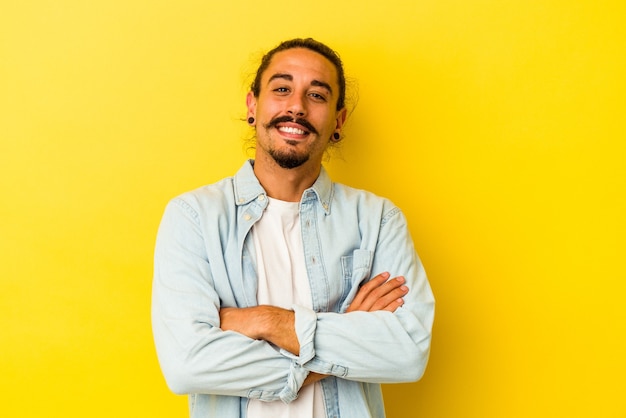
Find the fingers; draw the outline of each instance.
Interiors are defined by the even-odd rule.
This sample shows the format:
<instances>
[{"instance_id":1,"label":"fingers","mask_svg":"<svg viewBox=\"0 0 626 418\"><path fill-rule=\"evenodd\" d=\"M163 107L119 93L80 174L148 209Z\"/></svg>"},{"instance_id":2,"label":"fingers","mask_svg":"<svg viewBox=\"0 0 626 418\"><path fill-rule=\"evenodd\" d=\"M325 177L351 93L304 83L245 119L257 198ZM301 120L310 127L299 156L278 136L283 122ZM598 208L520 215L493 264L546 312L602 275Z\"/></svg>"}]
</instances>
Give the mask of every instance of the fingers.
<instances>
[{"instance_id":1,"label":"fingers","mask_svg":"<svg viewBox=\"0 0 626 418\"><path fill-rule=\"evenodd\" d=\"M370 296L376 296L376 299L368 311L387 310L392 312L404 303L402 297L408 293L408 287L404 285L405 281L404 277L397 277L386 282L371 292Z\"/></svg>"},{"instance_id":2,"label":"fingers","mask_svg":"<svg viewBox=\"0 0 626 418\"><path fill-rule=\"evenodd\" d=\"M404 303L403 298L408 292L408 287L404 285L405 281L404 277L397 277L389 280L389 273L385 272L376 276L360 288L353 301L348 308L346 312L358 311L370 311L385 310L393 312Z\"/></svg>"},{"instance_id":3,"label":"fingers","mask_svg":"<svg viewBox=\"0 0 626 418\"><path fill-rule=\"evenodd\" d=\"M389 277L389 273L385 272L380 274L376 276L367 283L361 287L355 296L347 311L349 312L356 310L368 311L371 306L376 301L371 299L367 299L370 295L372 291L384 284Z\"/></svg>"},{"instance_id":4,"label":"fingers","mask_svg":"<svg viewBox=\"0 0 626 418\"><path fill-rule=\"evenodd\" d=\"M385 310L391 312L395 312L395 310L404 304L404 299L402 298L397 298L389 304L380 310Z\"/></svg>"}]
</instances>

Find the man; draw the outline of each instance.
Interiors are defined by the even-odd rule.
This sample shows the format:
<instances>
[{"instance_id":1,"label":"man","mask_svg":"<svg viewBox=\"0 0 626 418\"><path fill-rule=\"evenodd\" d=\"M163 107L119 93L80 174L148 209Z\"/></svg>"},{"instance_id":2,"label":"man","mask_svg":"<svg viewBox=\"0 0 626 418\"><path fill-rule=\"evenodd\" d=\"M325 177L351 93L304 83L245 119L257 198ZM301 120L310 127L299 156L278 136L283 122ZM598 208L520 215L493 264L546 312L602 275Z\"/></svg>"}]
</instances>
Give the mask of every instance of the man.
<instances>
[{"instance_id":1,"label":"man","mask_svg":"<svg viewBox=\"0 0 626 418\"><path fill-rule=\"evenodd\" d=\"M423 373L428 359L435 302L401 212L388 200L332 182L321 165L324 152L331 142L339 141L347 113L345 107L345 79L340 57L328 47L311 39L294 39L281 44L264 56L247 99L248 123L256 129L255 160L247 161L235 176L185 194L170 202L162 219L156 244L152 318L158 357L169 387L176 393L189 394L190 416L226 418L333 417L384 417L380 383L416 381Z\"/></svg>"}]
</instances>

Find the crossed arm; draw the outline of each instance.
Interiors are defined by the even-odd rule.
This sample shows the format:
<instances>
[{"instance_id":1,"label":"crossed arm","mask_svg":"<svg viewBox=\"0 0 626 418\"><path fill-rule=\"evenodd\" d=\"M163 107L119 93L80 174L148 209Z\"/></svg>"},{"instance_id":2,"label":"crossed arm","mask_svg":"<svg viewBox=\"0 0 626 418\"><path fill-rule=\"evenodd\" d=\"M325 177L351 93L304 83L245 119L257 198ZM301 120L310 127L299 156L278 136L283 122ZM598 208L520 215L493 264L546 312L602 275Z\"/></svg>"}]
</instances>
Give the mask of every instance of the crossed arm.
<instances>
[{"instance_id":1,"label":"crossed arm","mask_svg":"<svg viewBox=\"0 0 626 418\"><path fill-rule=\"evenodd\" d=\"M300 346L295 329L295 315L293 311L269 305L262 305L248 308L221 308L219 312L222 330L234 331L253 339L267 341L294 354L299 356ZM386 272L378 275L361 287L346 312L363 311L367 312L383 310L393 312L404 303L403 296L407 294L409 290L405 283L404 277L395 277L389 281L390 274ZM305 385L323 379L325 375L311 372L305 381Z\"/></svg>"}]
</instances>

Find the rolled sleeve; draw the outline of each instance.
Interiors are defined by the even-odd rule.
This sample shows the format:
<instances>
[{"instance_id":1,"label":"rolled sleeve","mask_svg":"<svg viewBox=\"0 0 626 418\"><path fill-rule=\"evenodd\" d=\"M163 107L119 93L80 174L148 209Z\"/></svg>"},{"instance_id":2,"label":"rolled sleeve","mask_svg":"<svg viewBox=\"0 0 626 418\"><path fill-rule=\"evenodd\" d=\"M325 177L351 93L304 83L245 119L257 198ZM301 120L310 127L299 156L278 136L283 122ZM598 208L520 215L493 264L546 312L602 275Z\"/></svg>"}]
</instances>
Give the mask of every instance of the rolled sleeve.
<instances>
[{"instance_id":1,"label":"rolled sleeve","mask_svg":"<svg viewBox=\"0 0 626 418\"><path fill-rule=\"evenodd\" d=\"M303 365L312 359L315 355L315 351L314 340L317 323L317 314L311 309L298 305L294 305L293 307L295 315L295 330L300 346L300 352L298 358L298 364Z\"/></svg>"},{"instance_id":2,"label":"rolled sleeve","mask_svg":"<svg viewBox=\"0 0 626 418\"><path fill-rule=\"evenodd\" d=\"M315 355L314 342L314 338L317 321L317 315L313 310L299 305L294 305L293 308L295 316L295 329L298 340L300 344L300 352L298 356L284 349L280 349L280 353L292 360L286 386L280 393L279 397L283 402L288 403L296 399L301 388L309 372L303 365L311 360Z\"/></svg>"},{"instance_id":3,"label":"rolled sleeve","mask_svg":"<svg viewBox=\"0 0 626 418\"><path fill-rule=\"evenodd\" d=\"M281 400L285 403L289 403L296 399L299 391L303 385L306 378L309 372L300 365L293 361L290 367L290 372L288 378L286 387L280 392L279 396Z\"/></svg>"}]
</instances>

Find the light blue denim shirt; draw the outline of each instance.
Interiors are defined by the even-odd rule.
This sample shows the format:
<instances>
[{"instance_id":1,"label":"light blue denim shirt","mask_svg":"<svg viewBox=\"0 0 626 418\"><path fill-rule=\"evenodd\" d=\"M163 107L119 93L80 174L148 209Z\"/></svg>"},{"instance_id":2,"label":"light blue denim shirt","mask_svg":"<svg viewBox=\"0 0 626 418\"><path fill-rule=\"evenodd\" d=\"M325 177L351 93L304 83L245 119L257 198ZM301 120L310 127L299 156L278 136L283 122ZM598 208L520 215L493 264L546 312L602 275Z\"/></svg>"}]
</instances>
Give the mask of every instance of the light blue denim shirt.
<instances>
[{"instance_id":1,"label":"light blue denim shirt","mask_svg":"<svg viewBox=\"0 0 626 418\"><path fill-rule=\"evenodd\" d=\"M434 311L434 299L421 263L416 253L402 212L388 200L363 191L332 182L323 168L315 184L304 192L300 202L301 225L307 272L310 281L313 309L295 305L296 331L300 345L300 356L272 347L269 343L220 329L219 308L224 307L247 307L257 305L256 254L250 234L251 227L260 219L268 203L267 195L253 173L253 161L247 161L235 176L176 197L167 206L157 235L152 303L152 325L159 361L169 388L177 394L189 394L190 416L194 418L226 418L245 417L249 398L288 402L294 401L309 371L331 375L321 381L328 418L385 417L380 383L417 381L424 372L428 360ZM344 312L361 285L385 270L393 276L403 275L409 288L404 305L393 312Z\"/></svg>"}]
</instances>

